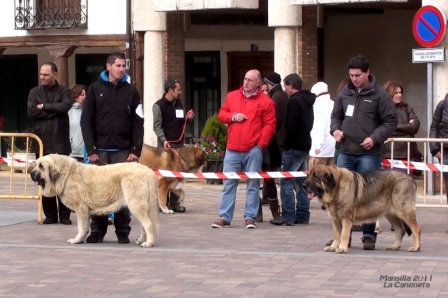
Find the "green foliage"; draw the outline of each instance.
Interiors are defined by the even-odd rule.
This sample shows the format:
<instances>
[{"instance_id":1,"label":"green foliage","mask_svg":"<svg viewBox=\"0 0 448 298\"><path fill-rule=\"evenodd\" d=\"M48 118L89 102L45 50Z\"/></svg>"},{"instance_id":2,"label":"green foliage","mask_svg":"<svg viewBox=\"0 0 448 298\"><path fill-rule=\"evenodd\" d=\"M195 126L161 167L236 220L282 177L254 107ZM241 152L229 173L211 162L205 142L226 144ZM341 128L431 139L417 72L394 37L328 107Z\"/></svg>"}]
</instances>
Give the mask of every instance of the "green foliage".
<instances>
[{"instance_id":1,"label":"green foliage","mask_svg":"<svg viewBox=\"0 0 448 298\"><path fill-rule=\"evenodd\" d=\"M203 129L200 136L204 138L213 137L219 147L224 149L225 150L226 145L227 131L227 126L222 123L218 120L217 114L214 114L214 115L207 119L207 120Z\"/></svg>"},{"instance_id":2,"label":"green foliage","mask_svg":"<svg viewBox=\"0 0 448 298\"><path fill-rule=\"evenodd\" d=\"M207 153L208 160L223 160L226 146L227 126L221 123L218 119L216 114L206 120L205 126L201 133L201 138L193 143L188 144L185 146L190 146L200 148Z\"/></svg>"}]
</instances>

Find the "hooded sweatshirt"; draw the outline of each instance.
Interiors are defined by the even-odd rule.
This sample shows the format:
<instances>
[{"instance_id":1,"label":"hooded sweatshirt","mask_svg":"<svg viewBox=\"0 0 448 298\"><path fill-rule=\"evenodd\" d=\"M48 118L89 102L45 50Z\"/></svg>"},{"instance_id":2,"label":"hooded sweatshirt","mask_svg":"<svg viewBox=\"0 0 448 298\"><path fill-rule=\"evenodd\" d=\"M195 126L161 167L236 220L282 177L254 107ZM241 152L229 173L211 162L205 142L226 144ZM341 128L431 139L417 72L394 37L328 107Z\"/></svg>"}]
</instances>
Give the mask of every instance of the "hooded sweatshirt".
<instances>
[{"instance_id":1,"label":"hooded sweatshirt","mask_svg":"<svg viewBox=\"0 0 448 298\"><path fill-rule=\"evenodd\" d=\"M310 91L316 95L316 100L313 106L314 116L314 121L311 133L312 143L311 149L309 155L313 157L325 158L334 157L335 149L335 138L330 134L331 114L333 109L334 103L328 93L328 85L322 82L317 82ZM317 149L321 150L319 154L314 151Z\"/></svg>"},{"instance_id":2,"label":"hooded sweatshirt","mask_svg":"<svg viewBox=\"0 0 448 298\"><path fill-rule=\"evenodd\" d=\"M84 153L84 143L80 124L81 120L82 108L82 104L75 102L72 106L68 113L69 117L70 129L70 134L71 152L70 156L75 157L82 158Z\"/></svg>"},{"instance_id":3,"label":"hooded sweatshirt","mask_svg":"<svg viewBox=\"0 0 448 298\"><path fill-rule=\"evenodd\" d=\"M305 90L301 90L293 94L288 102L286 114L284 149L287 151L292 149L300 151L309 151L311 148L311 138L310 133L312 129L314 120L313 105L316 99L316 95Z\"/></svg>"}]
</instances>

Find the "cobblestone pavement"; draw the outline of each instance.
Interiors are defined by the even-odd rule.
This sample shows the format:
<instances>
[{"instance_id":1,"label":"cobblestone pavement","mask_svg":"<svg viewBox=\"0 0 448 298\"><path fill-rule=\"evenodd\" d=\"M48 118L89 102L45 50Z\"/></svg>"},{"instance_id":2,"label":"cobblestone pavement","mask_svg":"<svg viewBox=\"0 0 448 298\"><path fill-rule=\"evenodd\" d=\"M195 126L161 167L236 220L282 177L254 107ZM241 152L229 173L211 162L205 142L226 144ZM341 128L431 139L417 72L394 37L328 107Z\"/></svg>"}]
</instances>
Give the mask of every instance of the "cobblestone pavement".
<instances>
[{"instance_id":1,"label":"cobblestone pavement","mask_svg":"<svg viewBox=\"0 0 448 298\"><path fill-rule=\"evenodd\" d=\"M9 297L246 297L407 297L448 297L448 229L447 208L418 208L418 220L422 228L422 248L420 253L410 253L406 250L412 243L412 237L405 237L402 249L396 252L386 251L385 247L393 242L394 236L386 220L382 220L383 233L379 234L376 251L363 251L360 239L361 233L353 232L353 245L346 256L323 252L325 242L332 238L331 223L315 199L311 201L311 220L309 225L275 226L269 224L270 214L268 207L263 205L265 222L258 224L257 230L244 229L243 213L245 184L241 183L238 191L235 217L229 229L212 229L211 225L218 217L218 208L221 185L208 185L201 181L186 183L186 212L170 215L160 214L160 233L153 248L141 248L132 242L126 245L118 245L112 225L103 243L72 245L66 244L66 240L75 236L77 230L75 213L71 215L74 225L37 225L37 201L3 200L0 215L0 296ZM137 239L139 232L139 223L133 219L130 239ZM9 180L0 174L0 191L6 194ZM6 220L6 215L20 217L14 225ZM29 182L31 191L38 189Z\"/></svg>"}]
</instances>

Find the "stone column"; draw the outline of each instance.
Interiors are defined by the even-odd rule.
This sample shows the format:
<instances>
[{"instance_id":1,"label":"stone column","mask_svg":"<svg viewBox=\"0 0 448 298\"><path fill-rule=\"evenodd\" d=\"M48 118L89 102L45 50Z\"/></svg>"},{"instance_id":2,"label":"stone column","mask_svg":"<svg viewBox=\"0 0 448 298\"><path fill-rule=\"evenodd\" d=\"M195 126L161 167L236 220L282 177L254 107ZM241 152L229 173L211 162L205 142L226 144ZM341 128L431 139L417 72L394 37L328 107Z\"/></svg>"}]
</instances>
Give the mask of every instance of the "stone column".
<instances>
[{"instance_id":1,"label":"stone column","mask_svg":"<svg viewBox=\"0 0 448 298\"><path fill-rule=\"evenodd\" d=\"M144 40L144 60L143 64L144 80L143 88L144 92L142 96L143 100L145 121L144 122L144 142L149 145L157 146L157 138L153 131L153 124L152 107L155 102L160 99L163 93L163 80L164 76L163 69L164 64L163 47L163 35L166 30L166 13L154 11L156 0L134 0L134 31L145 31Z\"/></svg>"},{"instance_id":2,"label":"stone column","mask_svg":"<svg viewBox=\"0 0 448 298\"><path fill-rule=\"evenodd\" d=\"M64 86L69 87L68 62L68 58L72 55L74 51L77 47L76 46L58 45L53 46L46 46L45 48L49 51L51 56L54 57L54 61L58 69L56 78L59 84Z\"/></svg>"},{"instance_id":3,"label":"stone column","mask_svg":"<svg viewBox=\"0 0 448 298\"><path fill-rule=\"evenodd\" d=\"M298 67L299 63L298 58L298 27L302 25L302 10L301 6L293 6L289 4L289 0L268 0L268 25L271 27L275 27L274 34L274 70L281 75L282 79L287 75L291 73L298 72Z\"/></svg>"}]
</instances>

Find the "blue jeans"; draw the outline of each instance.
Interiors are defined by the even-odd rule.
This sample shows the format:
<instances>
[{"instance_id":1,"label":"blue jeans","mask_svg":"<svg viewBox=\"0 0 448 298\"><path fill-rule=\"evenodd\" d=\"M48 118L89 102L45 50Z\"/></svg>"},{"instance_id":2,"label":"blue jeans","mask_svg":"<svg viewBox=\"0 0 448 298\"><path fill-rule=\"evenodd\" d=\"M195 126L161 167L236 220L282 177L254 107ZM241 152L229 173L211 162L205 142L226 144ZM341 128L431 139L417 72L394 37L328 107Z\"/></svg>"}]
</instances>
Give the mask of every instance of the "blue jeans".
<instances>
[{"instance_id":1,"label":"blue jeans","mask_svg":"<svg viewBox=\"0 0 448 298\"><path fill-rule=\"evenodd\" d=\"M338 167L342 167L360 173L377 170L381 169L381 163L382 157L373 155L353 155L341 152L340 152L338 157L337 164ZM377 235L375 232L375 223L370 224L363 224L362 227L363 231L363 235L362 240L366 238L371 238L375 243Z\"/></svg>"},{"instance_id":2,"label":"blue jeans","mask_svg":"<svg viewBox=\"0 0 448 298\"><path fill-rule=\"evenodd\" d=\"M262 163L262 149L255 145L249 152L241 152L230 150L226 150L223 165L223 172L229 172L243 171L248 172L260 172ZM236 192L239 180L234 179L223 180L223 187L219 211L220 218L229 223L232 221L234 213L236 197ZM255 220L258 212L260 201L260 179L248 179L247 182L246 201L244 213L244 220L250 219Z\"/></svg>"},{"instance_id":3,"label":"blue jeans","mask_svg":"<svg viewBox=\"0 0 448 298\"><path fill-rule=\"evenodd\" d=\"M289 224L294 225L296 220L301 222L308 223L310 218L310 214L309 209L310 205L310 201L304 188L302 187L307 177L302 177L298 178L280 178L282 210L282 219ZM307 170L307 164L306 159L309 151L288 150L290 151L284 151L282 155L282 171L303 171Z\"/></svg>"}]
</instances>

